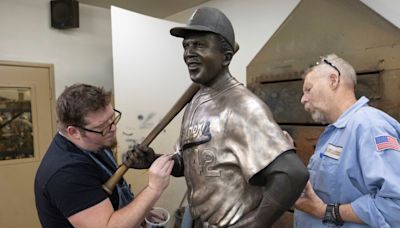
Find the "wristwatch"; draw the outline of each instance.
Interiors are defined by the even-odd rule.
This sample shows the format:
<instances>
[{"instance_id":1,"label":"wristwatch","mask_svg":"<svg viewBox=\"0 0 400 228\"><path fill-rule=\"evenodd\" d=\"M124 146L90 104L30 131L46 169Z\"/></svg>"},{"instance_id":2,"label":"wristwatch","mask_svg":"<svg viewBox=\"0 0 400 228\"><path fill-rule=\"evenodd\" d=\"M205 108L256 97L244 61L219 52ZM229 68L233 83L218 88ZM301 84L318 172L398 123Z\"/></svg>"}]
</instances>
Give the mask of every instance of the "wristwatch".
<instances>
[{"instance_id":1,"label":"wristwatch","mask_svg":"<svg viewBox=\"0 0 400 228\"><path fill-rule=\"evenodd\" d=\"M339 227L343 226L344 222L341 217L340 215L339 208L340 204L338 203L329 203L331 204L327 204L327 205L324 217L322 221L323 224L332 227Z\"/></svg>"}]
</instances>

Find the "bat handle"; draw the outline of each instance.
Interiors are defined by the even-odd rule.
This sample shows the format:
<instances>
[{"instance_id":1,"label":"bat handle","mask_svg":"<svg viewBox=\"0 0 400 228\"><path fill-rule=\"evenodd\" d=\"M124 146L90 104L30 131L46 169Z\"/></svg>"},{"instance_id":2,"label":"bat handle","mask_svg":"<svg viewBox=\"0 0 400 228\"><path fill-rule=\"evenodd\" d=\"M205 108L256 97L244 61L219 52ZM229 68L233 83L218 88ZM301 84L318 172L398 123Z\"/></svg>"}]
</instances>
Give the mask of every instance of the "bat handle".
<instances>
[{"instance_id":1,"label":"bat handle","mask_svg":"<svg viewBox=\"0 0 400 228\"><path fill-rule=\"evenodd\" d=\"M108 179L106 183L104 183L102 187L104 191L105 191L110 195L111 195L115 187L121 179L126 172L127 172L128 168L125 164L121 164L114 174Z\"/></svg>"}]
</instances>

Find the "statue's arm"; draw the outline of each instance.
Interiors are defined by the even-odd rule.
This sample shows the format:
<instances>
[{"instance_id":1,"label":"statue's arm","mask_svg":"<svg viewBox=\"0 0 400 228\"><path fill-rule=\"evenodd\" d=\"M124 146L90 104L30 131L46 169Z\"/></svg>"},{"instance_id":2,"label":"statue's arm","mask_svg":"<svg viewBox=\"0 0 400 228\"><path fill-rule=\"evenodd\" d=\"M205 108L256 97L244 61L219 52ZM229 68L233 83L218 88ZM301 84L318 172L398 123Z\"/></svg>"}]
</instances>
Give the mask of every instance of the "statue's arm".
<instances>
[{"instance_id":1,"label":"statue's arm","mask_svg":"<svg viewBox=\"0 0 400 228\"><path fill-rule=\"evenodd\" d=\"M266 167L252 177L249 181L252 185L262 186L263 190L263 199L257 213L259 213L255 227L270 227L286 210L290 209L303 190L309 177L308 170L296 154L294 150L289 150L280 155Z\"/></svg>"}]
</instances>

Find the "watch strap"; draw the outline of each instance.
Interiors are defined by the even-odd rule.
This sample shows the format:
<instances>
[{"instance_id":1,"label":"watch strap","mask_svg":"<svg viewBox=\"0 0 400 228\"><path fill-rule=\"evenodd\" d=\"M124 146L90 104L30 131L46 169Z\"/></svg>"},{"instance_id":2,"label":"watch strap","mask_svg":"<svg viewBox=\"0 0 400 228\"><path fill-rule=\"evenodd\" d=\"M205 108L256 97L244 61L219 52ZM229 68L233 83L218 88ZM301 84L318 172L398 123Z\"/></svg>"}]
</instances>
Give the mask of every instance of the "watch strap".
<instances>
[{"instance_id":1,"label":"watch strap","mask_svg":"<svg viewBox=\"0 0 400 228\"><path fill-rule=\"evenodd\" d=\"M342 218L341 217L339 209L340 205L339 203L335 203L334 206L334 214L336 222L336 225L339 226L343 226L344 222Z\"/></svg>"},{"instance_id":2,"label":"watch strap","mask_svg":"<svg viewBox=\"0 0 400 228\"><path fill-rule=\"evenodd\" d=\"M333 209L334 211L334 204L327 204L324 217L322 221L323 224L328 225L328 224L335 225L335 221L334 214Z\"/></svg>"},{"instance_id":3,"label":"watch strap","mask_svg":"<svg viewBox=\"0 0 400 228\"><path fill-rule=\"evenodd\" d=\"M338 227L343 226L344 222L341 217L340 215L339 208L340 204L338 203L331 203L327 204L324 217L322 221L323 224L325 225L329 225L334 227Z\"/></svg>"}]
</instances>

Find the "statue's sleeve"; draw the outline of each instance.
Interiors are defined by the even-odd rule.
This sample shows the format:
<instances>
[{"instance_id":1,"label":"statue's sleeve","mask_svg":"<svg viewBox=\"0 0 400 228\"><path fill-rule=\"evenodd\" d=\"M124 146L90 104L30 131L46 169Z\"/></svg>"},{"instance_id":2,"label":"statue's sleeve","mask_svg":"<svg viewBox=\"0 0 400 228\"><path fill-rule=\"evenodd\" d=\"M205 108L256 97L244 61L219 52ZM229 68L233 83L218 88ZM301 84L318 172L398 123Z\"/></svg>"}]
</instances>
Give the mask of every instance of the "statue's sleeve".
<instances>
[{"instance_id":1,"label":"statue's sleeve","mask_svg":"<svg viewBox=\"0 0 400 228\"><path fill-rule=\"evenodd\" d=\"M237 105L233 105L230 109L230 113L225 128L226 146L234 153L237 158L243 174L247 181L249 181L251 177L266 167L283 152L293 149L293 147L287 140L278 124L273 119L272 114L267 105L257 98L252 96L245 97L241 96L237 101Z\"/></svg>"}]
</instances>

